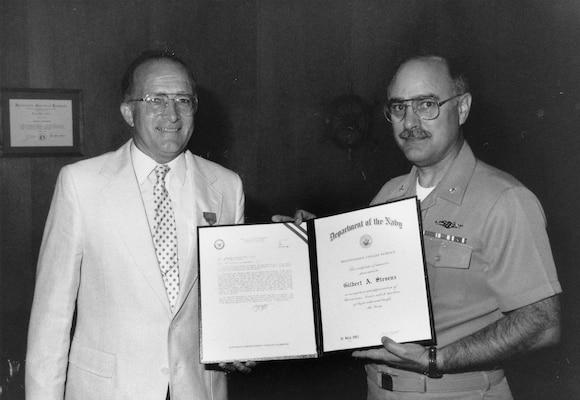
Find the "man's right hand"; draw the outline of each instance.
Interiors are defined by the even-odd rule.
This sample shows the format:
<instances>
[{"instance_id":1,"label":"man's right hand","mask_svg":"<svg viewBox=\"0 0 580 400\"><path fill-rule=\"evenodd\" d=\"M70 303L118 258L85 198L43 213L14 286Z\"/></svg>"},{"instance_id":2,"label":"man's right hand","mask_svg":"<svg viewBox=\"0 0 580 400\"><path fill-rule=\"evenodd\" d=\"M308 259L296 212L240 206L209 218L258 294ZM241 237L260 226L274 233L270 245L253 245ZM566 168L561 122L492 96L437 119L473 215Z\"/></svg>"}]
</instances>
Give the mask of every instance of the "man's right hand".
<instances>
[{"instance_id":1,"label":"man's right hand","mask_svg":"<svg viewBox=\"0 0 580 400\"><path fill-rule=\"evenodd\" d=\"M271 219L274 222L293 222L297 225L299 225L303 222L310 219L317 218L314 214L304 210L296 210L294 217L282 215L273 215Z\"/></svg>"}]
</instances>

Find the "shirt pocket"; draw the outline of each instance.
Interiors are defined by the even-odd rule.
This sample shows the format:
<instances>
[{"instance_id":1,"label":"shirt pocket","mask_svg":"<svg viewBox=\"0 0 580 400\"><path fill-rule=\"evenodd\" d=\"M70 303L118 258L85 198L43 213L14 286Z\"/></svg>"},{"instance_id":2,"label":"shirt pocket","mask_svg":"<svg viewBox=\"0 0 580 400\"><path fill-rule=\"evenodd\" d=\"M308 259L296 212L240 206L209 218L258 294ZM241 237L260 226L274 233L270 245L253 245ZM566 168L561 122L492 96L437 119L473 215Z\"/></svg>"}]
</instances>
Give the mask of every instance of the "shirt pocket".
<instances>
[{"instance_id":1,"label":"shirt pocket","mask_svg":"<svg viewBox=\"0 0 580 400\"><path fill-rule=\"evenodd\" d=\"M465 244L457 243L437 238L425 237L424 239L426 262L436 268L468 269L471 260L472 252L472 248Z\"/></svg>"},{"instance_id":2,"label":"shirt pocket","mask_svg":"<svg viewBox=\"0 0 580 400\"><path fill-rule=\"evenodd\" d=\"M462 306L468 289L468 284L469 268L473 250L469 245L453 242L439 238L425 237L424 241L426 261L428 265L429 281L434 305L445 305L451 308Z\"/></svg>"}]
</instances>

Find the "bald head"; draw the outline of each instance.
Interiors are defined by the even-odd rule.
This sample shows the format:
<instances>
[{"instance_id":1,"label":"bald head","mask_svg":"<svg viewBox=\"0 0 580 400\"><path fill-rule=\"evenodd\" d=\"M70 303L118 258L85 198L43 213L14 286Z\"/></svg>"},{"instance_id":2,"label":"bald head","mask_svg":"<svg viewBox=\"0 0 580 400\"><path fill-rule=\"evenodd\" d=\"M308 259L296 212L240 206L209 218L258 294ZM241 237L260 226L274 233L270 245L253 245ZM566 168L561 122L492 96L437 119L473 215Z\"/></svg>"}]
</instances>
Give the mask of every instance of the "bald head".
<instances>
[{"instance_id":1,"label":"bald head","mask_svg":"<svg viewBox=\"0 0 580 400\"><path fill-rule=\"evenodd\" d=\"M430 176L435 177L435 183L444 173L445 169L459 152L463 142L461 126L466 120L471 106L471 95L463 91L466 87L465 80L459 75L455 78L449 67L449 63L441 57L430 56L410 59L401 65L389 86L389 100L388 107L390 115L395 117L391 119L394 138L408 160L424 171L434 172Z\"/></svg>"},{"instance_id":2,"label":"bald head","mask_svg":"<svg viewBox=\"0 0 580 400\"><path fill-rule=\"evenodd\" d=\"M390 83L388 89L388 97L391 98L392 88L394 84L401 72L416 68L419 66L429 66L437 75L447 85L452 95L464 94L469 92L469 89L467 81L463 74L455 69L453 65L446 59L439 56L432 55L430 56L419 56L411 58L402 63Z\"/></svg>"}]
</instances>

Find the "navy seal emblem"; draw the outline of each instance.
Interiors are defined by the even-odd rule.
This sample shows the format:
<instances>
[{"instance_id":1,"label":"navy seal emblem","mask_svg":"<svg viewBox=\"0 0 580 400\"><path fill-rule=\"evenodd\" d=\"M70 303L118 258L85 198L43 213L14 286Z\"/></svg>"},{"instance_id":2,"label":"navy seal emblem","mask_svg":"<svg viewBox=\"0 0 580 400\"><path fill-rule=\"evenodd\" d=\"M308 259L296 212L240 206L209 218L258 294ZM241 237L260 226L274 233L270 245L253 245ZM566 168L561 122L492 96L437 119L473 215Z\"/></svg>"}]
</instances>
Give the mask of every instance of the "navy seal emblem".
<instances>
[{"instance_id":1,"label":"navy seal emblem","mask_svg":"<svg viewBox=\"0 0 580 400\"><path fill-rule=\"evenodd\" d=\"M364 234L360 239L360 243L361 247L365 248L369 248L372 244L373 240L371 236L367 234Z\"/></svg>"}]
</instances>

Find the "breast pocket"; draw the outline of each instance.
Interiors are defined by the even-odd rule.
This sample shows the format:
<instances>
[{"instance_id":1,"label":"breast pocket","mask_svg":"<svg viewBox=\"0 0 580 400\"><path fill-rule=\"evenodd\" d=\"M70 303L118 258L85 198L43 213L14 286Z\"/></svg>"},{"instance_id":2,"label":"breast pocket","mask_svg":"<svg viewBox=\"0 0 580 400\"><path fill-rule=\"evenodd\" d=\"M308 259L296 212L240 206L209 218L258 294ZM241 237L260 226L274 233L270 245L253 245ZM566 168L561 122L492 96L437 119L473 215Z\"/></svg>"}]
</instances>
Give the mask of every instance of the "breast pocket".
<instances>
[{"instance_id":1,"label":"breast pocket","mask_svg":"<svg viewBox=\"0 0 580 400\"><path fill-rule=\"evenodd\" d=\"M473 249L468 245L449 241L437 238L425 237L424 240L426 261L429 266L429 281L434 304L444 304L452 307L461 306L468 288L468 280L469 268Z\"/></svg>"}]
</instances>

